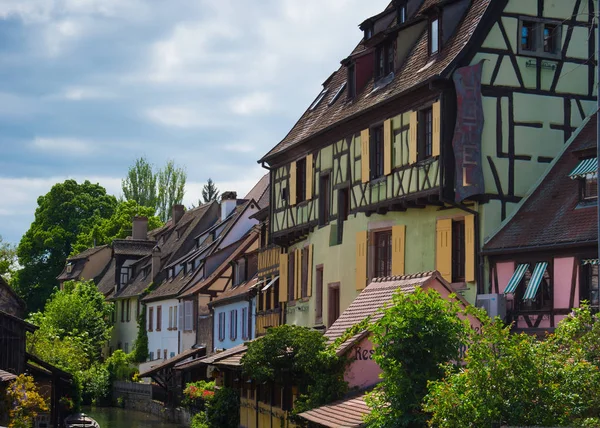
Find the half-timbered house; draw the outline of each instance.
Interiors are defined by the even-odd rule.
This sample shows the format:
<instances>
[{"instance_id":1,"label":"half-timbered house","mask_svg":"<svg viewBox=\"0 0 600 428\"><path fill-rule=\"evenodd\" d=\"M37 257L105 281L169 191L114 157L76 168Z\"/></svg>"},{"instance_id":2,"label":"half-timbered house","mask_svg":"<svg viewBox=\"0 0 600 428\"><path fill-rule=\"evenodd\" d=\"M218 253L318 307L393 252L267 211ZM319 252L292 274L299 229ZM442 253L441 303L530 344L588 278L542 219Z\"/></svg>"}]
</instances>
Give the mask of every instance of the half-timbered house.
<instances>
[{"instance_id":1,"label":"half-timbered house","mask_svg":"<svg viewBox=\"0 0 600 428\"><path fill-rule=\"evenodd\" d=\"M480 254L481 243L513 209L544 171L595 103L594 4L593 0L450 0L393 0L383 12L362 22L363 39L324 84L321 92L286 136L259 161L271 172L270 242L283 248L279 270L279 296L287 323L329 327L372 278L436 270L472 303L477 292L485 292L483 259Z\"/></svg>"}]
</instances>

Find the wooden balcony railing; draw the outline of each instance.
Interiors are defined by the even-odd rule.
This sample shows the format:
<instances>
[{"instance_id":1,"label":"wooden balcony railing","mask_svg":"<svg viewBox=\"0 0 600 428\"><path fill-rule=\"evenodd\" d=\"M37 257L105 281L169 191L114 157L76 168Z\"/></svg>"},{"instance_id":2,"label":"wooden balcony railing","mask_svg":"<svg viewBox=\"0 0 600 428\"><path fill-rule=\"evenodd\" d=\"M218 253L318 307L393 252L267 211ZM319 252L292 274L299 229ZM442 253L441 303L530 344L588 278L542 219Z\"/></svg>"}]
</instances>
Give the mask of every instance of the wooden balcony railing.
<instances>
[{"instance_id":1,"label":"wooden balcony railing","mask_svg":"<svg viewBox=\"0 0 600 428\"><path fill-rule=\"evenodd\" d=\"M258 260L258 276L263 277L270 276L277 273L279 269L279 261L281 252L281 248L275 245L271 245L264 248L259 249Z\"/></svg>"},{"instance_id":2,"label":"wooden balcony railing","mask_svg":"<svg viewBox=\"0 0 600 428\"><path fill-rule=\"evenodd\" d=\"M267 328L279 326L281 323L281 310L279 309L267 310L269 311L258 312L256 318L256 336L258 337L266 334Z\"/></svg>"}]
</instances>

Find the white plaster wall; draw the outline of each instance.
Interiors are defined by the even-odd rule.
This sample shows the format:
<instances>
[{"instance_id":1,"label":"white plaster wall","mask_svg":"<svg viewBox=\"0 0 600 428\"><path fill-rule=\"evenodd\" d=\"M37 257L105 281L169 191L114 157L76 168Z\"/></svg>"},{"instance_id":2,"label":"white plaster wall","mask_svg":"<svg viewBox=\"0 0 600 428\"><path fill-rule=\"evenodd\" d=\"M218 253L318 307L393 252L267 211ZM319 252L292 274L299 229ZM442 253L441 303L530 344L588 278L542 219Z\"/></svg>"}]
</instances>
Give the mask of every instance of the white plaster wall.
<instances>
[{"instance_id":1,"label":"white plaster wall","mask_svg":"<svg viewBox=\"0 0 600 428\"><path fill-rule=\"evenodd\" d=\"M130 299L130 318L129 322L125 316L125 322L121 322L121 302L123 299L115 301L115 321L113 328L110 344L113 350L119 349L118 345L121 344L121 349L125 350L125 344L127 344L128 352L132 352L135 341L137 337L138 328L137 323L137 297Z\"/></svg>"},{"instance_id":2,"label":"white plaster wall","mask_svg":"<svg viewBox=\"0 0 600 428\"><path fill-rule=\"evenodd\" d=\"M170 299L148 303L146 310L146 329L148 329L149 323L150 308L153 308L153 331L148 331L148 344L149 352L154 352L155 359L163 359L164 349L167 349L167 358L170 358L172 353L175 355L179 352L178 347L178 333L177 326L179 321L177 316L174 321L175 328L169 331L169 307L175 308L178 307L178 299ZM157 332L157 307L161 305L161 330ZM160 350L161 356L157 358L157 350Z\"/></svg>"}]
</instances>

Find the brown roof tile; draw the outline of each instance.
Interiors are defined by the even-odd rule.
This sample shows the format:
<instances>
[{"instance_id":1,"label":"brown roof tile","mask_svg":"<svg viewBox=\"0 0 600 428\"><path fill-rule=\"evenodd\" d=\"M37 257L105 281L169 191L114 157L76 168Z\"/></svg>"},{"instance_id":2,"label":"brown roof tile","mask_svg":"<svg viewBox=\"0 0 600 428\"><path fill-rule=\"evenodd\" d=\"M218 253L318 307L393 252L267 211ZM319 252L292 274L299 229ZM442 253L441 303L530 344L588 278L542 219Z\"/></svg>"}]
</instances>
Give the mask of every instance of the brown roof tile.
<instances>
[{"instance_id":1,"label":"brown roof tile","mask_svg":"<svg viewBox=\"0 0 600 428\"><path fill-rule=\"evenodd\" d=\"M202 347L200 348L194 348L184 351L169 359L163 361L145 371L140 373L139 376L140 378L145 377L149 377L155 374L164 369L174 367L176 364L186 360L189 358L201 358L202 354L206 352L206 348Z\"/></svg>"},{"instance_id":2,"label":"brown roof tile","mask_svg":"<svg viewBox=\"0 0 600 428\"><path fill-rule=\"evenodd\" d=\"M3 370L0 370L0 382L6 382L11 381L17 378L18 377L14 374Z\"/></svg>"},{"instance_id":3,"label":"brown roof tile","mask_svg":"<svg viewBox=\"0 0 600 428\"><path fill-rule=\"evenodd\" d=\"M232 300L238 300L244 297L258 282L258 278L256 276L248 281L247 281L240 285L228 289L222 293L208 304L210 307L219 305Z\"/></svg>"},{"instance_id":4,"label":"brown roof tile","mask_svg":"<svg viewBox=\"0 0 600 428\"><path fill-rule=\"evenodd\" d=\"M595 244L598 238L597 223L597 207L595 203L585 207L579 205L579 182L570 178L569 175L579 162L581 152L595 156L596 138L596 115L593 115L578 131L567 144L563 153L555 160L537 186L532 189L511 218L507 219L500 229L484 246L484 253L520 250L576 244Z\"/></svg>"},{"instance_id":5,"label":"brown roof tile","mask_svg":"<svg viewBox=\"0 0 600 428\"><path fill-rule=\"evenodd\" d=\"M374 107L389 102L437 76L444 75L452 70L451 66L467 45L482 20L492 0L473 0L466 14L452 35L433 60L428 54L427 30L422 33L390 84L375 91L373 78L351 102L342 95L334 104L329 105L336 92L347 79L346 66L340 67L326 83L327 95L313 111L307 110L280 143L268 152L259 162L266 161L271 162L275 156L301 143ZM427 0L421 7L415 19L420 19L421 12L433 4L441 3L445 0ZM365 48L360 43L353 52L359 52Z\"/></svg>"},{"instance_id":6,"label":"brown roof tile","mask_svg":"<svg viewBox=\"0 0 600 428\"><path fill-rule=\"evenodd\" d=\"M70 260L74 260L85 259L91 256L104 249L110 247L107 245L100 245L102 246L93 247L85 250L80 253L67 258L68 262Z\"/></svg>"},{"instance_id":7,"label":"brown roof tile","mask_svg":"<svg viewBox=\"0 0 600 428\"><path fill-rule=\"evenodd\" d=\"M102 278L98 281L97 286L98 290L106 296L114 290L115 284L115 270L116 262L114 258L112 258Z\"/></svg>"},{"instance_id":8,"label":"brown roof tile","mask_svg":"<svg viewBox=\"0 0 600 428\"><path fill-rule=\"evenodd\" d=\"M370 409L364 401L365 394L359 396L345 399L298 414L302 418L322 426L334 428L343 427L353 428L356 427L361 427L365 425L363 421L364 416L370 413Z\"/></svg>"},{"instance_id":9,"label":"brown roof tile","mask_svg":"<svg viewBox=\"0 0 600 428\"><path fill-rule=\"evenodd\" d=\"M150 254L156 243L155 241L145 240L119 239L112 242L114 254L116 255L139 256L144 256Z\"/></svg>"},{"instance_id":10,"label":"brown roof tile","mask_svg":"<svg viewBox=\"0 0 600 428\"><path fill-rule=\"evenodd\" d=\"M261 208L264 208L260 201L264 198L266 193L268 199L268 194L270 178L270 173L266 173L259 181L248 193L243 199L248 200L252 199L258 203Z\"/></svg>"}]
</instances>

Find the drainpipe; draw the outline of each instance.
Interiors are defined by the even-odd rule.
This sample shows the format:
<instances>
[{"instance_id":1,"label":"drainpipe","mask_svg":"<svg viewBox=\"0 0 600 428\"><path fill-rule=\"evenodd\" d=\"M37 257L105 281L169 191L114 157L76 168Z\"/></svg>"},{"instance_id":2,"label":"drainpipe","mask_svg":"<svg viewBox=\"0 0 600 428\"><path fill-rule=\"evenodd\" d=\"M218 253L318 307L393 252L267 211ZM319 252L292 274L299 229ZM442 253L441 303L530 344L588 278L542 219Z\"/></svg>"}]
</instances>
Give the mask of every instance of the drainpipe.
<instances>
[{"instance_id":1,"label":"drainpipe","mask_svg":"<svg viewBox=\"0 0 600 428\"><path fill-rule=\"evenodd\" d=\"M598 82L600 82L600 10L598 10L598 18L596 22L597 27L596 28L597 41L596 45L597 53L596 59L598 62L597 67L597 72ZM597 87L597 108L596 112L597 118L597 159L600 158L600 94L600 89ZM600 196L597 199L598 231L597 229L598 235L597 242L598 240L598 257L600 257ZM597 2L597 6L600 5Z\"/></svg>"}]
</instances>

